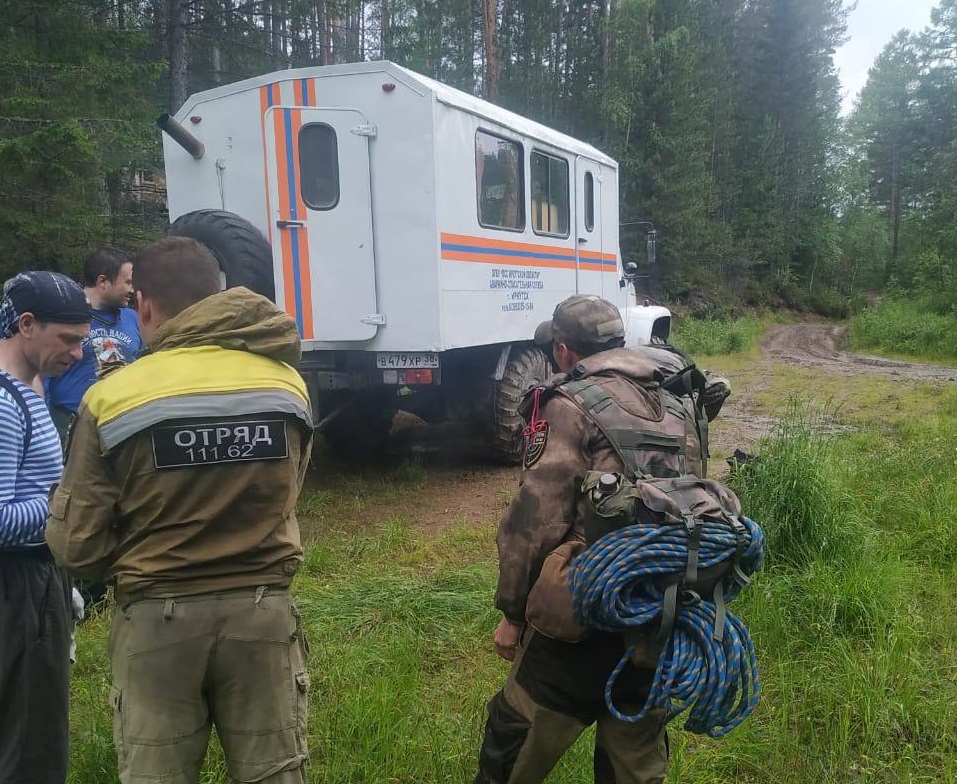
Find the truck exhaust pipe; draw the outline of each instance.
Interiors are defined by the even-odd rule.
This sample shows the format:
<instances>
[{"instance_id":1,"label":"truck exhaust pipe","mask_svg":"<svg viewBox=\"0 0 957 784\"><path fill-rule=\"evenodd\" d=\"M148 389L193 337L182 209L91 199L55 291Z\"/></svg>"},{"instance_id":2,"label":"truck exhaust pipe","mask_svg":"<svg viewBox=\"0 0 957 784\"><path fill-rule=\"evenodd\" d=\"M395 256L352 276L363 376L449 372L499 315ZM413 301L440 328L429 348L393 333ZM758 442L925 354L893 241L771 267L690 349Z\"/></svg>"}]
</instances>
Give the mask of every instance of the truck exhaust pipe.
<instances>
[{"instance_id":1,"label":"truck exhaust pipe","mask_svg":"<svg viewBox=\"0 0 957 784\"><path fill-rule=\"evenodd\" d=\"M158 126L195 159L199 160L205 155L205 148L202 142L198 139L168 113L165 113L157 119Z\"/></svg>"}]
</instances>

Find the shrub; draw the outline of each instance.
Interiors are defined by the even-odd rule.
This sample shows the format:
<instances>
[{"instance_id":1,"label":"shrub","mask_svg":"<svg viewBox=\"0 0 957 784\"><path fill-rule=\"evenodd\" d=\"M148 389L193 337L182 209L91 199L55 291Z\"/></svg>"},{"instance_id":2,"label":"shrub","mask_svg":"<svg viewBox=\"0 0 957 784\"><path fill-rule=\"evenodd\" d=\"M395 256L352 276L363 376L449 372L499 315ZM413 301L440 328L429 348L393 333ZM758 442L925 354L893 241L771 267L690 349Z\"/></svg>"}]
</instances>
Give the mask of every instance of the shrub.
<instances>
[{"instance_id":1,"label":"shrub","mask_svg":"<svg viewBox=\"0 0 957 784\"><path fill-rule=\"evenodd\" d=\"M747 317L733 320L704 320L684 319L677 321L672 333L672 340L676 346L692 356L706 355L711 356L728 354L749 350L755 346L762 329L758 321Z\"/></svg>"},{"instance_id":2,"label":"shrub","mask_svg":"<svg viewBox=\"0 0 957 784\"><path fill-rule=\"evenodd\" d=\"M934 303L921 301L906 301L893 299L883 301L860 312L852 321L851 341L854 349L866 349L892 355L904 355L936 360L957 360L957 312L942 314L935 311Z\"/></svg>"}]
</instances>

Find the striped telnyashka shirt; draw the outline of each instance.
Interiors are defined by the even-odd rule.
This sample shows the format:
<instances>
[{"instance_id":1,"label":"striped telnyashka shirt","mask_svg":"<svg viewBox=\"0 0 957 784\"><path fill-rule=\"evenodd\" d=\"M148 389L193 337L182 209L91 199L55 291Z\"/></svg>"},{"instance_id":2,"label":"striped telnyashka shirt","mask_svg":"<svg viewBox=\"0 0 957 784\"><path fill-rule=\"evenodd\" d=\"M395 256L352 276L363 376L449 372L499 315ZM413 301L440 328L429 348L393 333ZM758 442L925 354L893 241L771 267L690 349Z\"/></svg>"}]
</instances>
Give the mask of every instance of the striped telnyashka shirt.
<instances>
[{"instance_id":1,"label":"striped telnyashka shirt","mask_svg":"<svg viewBox=\"0 0 957 784\"><path fill-rule=\"evenodd\" d=\"M32 419L32 433L30 446L25 456L23 452L26 424L23 410L7 390L0 387L0 549L9 549L42 544L49 511L48 496L52 485L60 480L62 472L62 455L60 441L44 400L31 387L6 374L17 385L28 405Z\"/></svg>"}]
</instances>

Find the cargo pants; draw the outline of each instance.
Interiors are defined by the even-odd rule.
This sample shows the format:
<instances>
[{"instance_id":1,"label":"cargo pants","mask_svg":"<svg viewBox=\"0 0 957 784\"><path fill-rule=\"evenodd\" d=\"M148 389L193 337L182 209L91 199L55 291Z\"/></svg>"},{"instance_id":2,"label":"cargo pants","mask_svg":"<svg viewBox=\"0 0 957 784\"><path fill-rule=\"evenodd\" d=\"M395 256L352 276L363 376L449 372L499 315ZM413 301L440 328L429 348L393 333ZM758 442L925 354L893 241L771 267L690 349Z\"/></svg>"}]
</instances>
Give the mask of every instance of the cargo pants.
<instances>
[{"instance_id":1,"label":"cargo pants","mask_svg":"<svg viewBox=\"0 0 957 784\"><path fill-rule=\"evenodd\" d=\"M589 724L596 723L596 743L594 751L594 781L598 784L662 784L668 771L668 748L663 709L655 709L639 723L621 722L609 713L604 701L605 681L625 650L621 635L597 633L577 643L566 643L545 637L526 625L505 687L491 699L475 784L539 784ZM615 705L625 713L636 713L645 702L654 672L627 664L614 688Z\"/></svg>"},{"instance_id":2,"label":"cargo pants","mask_svg":"<svg viewBox=\"0 0 957 784\"><path fill-rule=\"evenodd\" d=\"M198 784L212 725L216 728L223 749L230 778L237 782L265 782L269 784L302 784L305 780L307 705L309 678L305 663L307 644L288 591L260 587L214 594L118 603L112 622L109 645L113 676L110 698L114 713L114 736L122 784Z\"/></svg>"}]
</instances>

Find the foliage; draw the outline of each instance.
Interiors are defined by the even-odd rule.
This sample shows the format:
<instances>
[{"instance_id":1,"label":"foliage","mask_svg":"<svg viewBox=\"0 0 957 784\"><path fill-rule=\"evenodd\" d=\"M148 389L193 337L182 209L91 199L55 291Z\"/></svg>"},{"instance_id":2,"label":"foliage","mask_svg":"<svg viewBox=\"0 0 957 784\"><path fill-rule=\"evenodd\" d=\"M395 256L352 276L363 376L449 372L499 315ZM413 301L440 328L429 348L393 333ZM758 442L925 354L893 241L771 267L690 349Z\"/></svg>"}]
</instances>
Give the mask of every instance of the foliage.
<instances>
[{"instance_id":1,"label":"foliage","mask_svg":"<svg viewBox=\"0 0 957 784\"><path fill-rule=\"evenodd\" d=\"M8 4L0 14L4 62L0 69L0 155L6 165L0 185L0 226L17 265L69 265L83 248L103 240L136 242L161 229L162 205L137 201L132 179L159 169L158 136L151 119L164 105L175 112L188 93L280 68L387 58L571 133L615 155L621 162L621 215L625 221L650 220L661 230L661 264L651 271L651 288L669 295L691 287L721 286L736 294L755 281L771 287L781 280L831 286L840 243L828 176L834 143L837 97L831 53L843 34L844 14L839 0L585 0L573 3L556 0L319 0L254 0L242 3L205 0L69 0L47 10L42 4ZM64 137L51 162L50 132Z\"/></svg>"},{"instance_id":2,"label":"foliage","mask_svg":"<svg viewBox=\"0 0 957 784\"><path fill-rule=\"evenodd\" d=\"M877 59L850 118L840 122L833 50L844 41L847 4L837 0L508 0L250 0L66 0L60 3L7 3L0 11L0 275L25 266L71 267L90 246L104 242L136 245L164 230L159 136L152 119L164 108L175 111L189 93L281 68L386 58L525 114L596 145L620 161L622 248L630 259L649 221L660 230L660 264L644 272L650 294L671 299L697 288L771 307L809 308L842 318L865 292L879 291L891 282L912 293L947 292L950 304L957 302L957 83L957 0L941 0L926 31L897 34Z\"/></svg>"},{"instance_id":3,"label":"foliage","mask_svg":"<svg viewBox=\"0 0 957 784\"><path fill-rule=\"evenodd\" d=\"M757 341L762 329L761 323L750 317L731 320L714 320L680 319L676 321L671 338L675 345L692 357L703 356L713 356L751 350L757 345Z\"/></svg>"},{"instance_id":4,"label":"foliage","mask_svg":"<svg viewBox=\"0 0 957 784\"><path fill-rule=\"evenodd\" d=\"M909 356L941 361L957 361L957 307L941 312L941 302L931 300L887 299L858 313L852 320L852 341L855 348L875 351L894 356Z\"/></svg>"},{"instance_id":5,"label":"foliage","mask_svg":"<svg viewBox=\"0 0 957 784\"><path fill-rule=\"evenodd\" d=\"M135 243L157 232L162 212L133 192L134 179L145 169L156 166L158 145L150 123L156 112L151 91L162 69L160 63L148 62L149 38L136 18L127 19L128 26L119 27L108 19L100 4L79 0L53 4L29 3L0 5L0 256L0 276L31 265L72 270L92 245Z\"/></svg>"},{"instance_id":6,"label":"foliage","mask_svg":"<svg viewBox=\"0 0 957 784\"><path fill-rule=\"evenodd\" d=\"M868 276L882 285L894 280L897 286L922 297L931 292L945 295L950 304L957 303L957 287L953 286L957 269L957 206L952 187L957 167L957 1L942 0L931 14L931 24L918 35L902 31L888 44L878 58L848 124L851 159L857 162L867 177L863 189L858 181L855 191L859 196L853 216L864 216L867 224L850 223L847 247L866 253L868 235L879 242L871 245L871 258L882 263L884 274Z\"/></svg>"}]
</instances>

